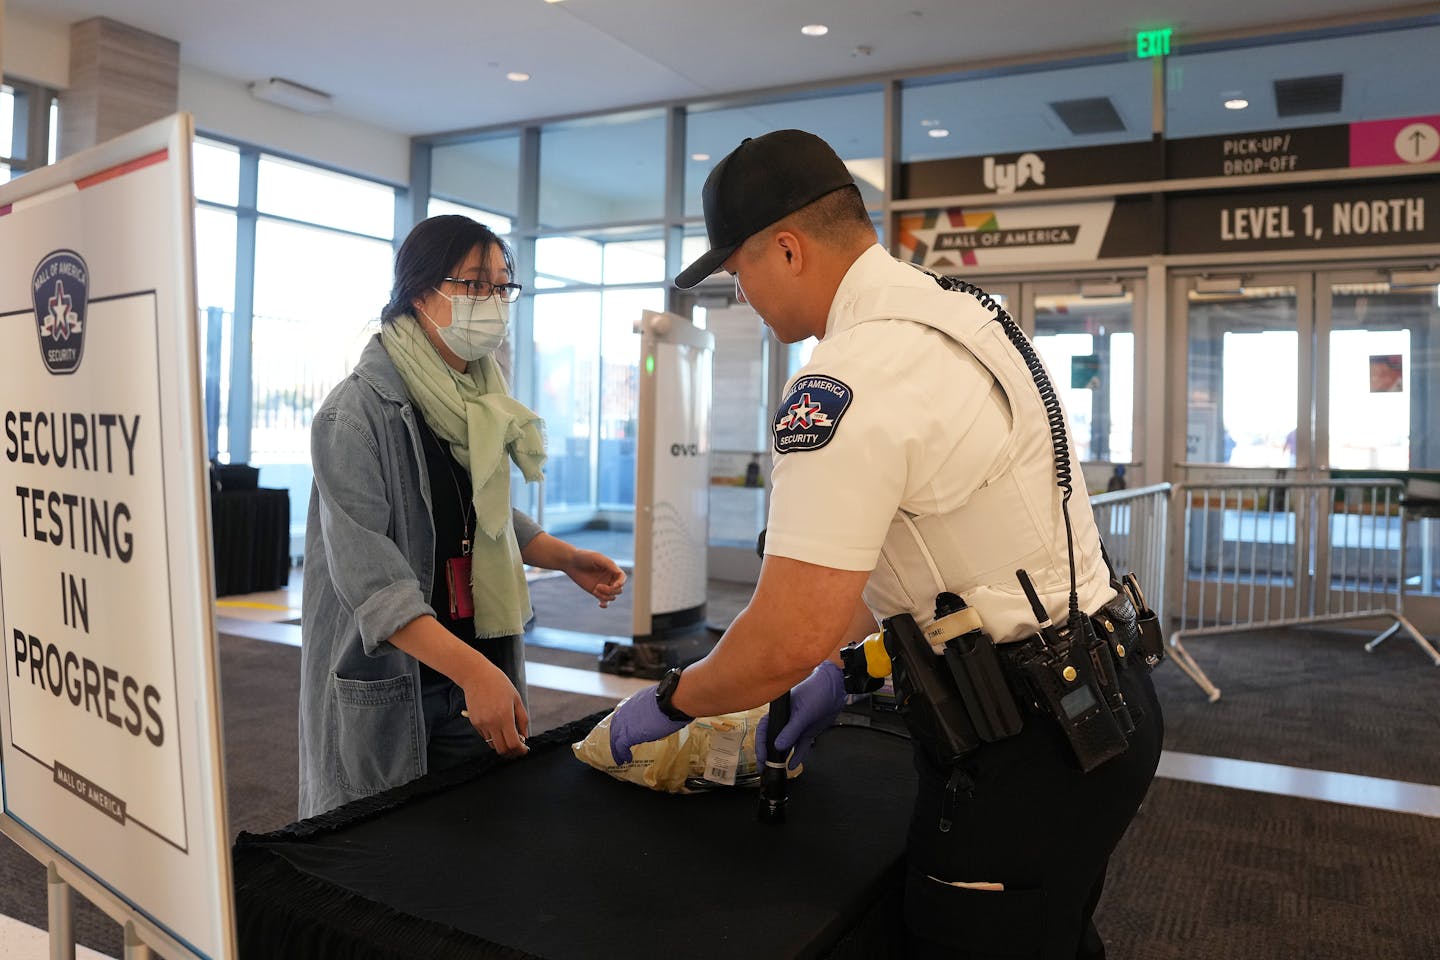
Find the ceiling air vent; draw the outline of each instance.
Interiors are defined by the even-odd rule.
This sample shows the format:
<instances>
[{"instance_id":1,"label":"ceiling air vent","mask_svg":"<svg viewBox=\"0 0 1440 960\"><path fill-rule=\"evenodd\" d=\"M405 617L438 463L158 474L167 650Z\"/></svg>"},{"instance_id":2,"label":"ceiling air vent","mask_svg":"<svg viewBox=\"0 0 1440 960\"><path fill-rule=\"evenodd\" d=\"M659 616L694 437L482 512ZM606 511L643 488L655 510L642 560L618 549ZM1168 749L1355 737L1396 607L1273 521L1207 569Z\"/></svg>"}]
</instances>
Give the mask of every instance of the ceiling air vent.
<instances>
[{"instance_id":1,"label":"ceiling air vent","mask_svg":"<svg viewBox=\"0 0 1440 960\"><path fill-rule=\"evenodd\" d=\"M1278 117L1286 117L1340 112L1342 103L1343 74L1324 75L1274 80L1274 90Z\"/></svg>"},{"instance_id":2,"label":"ceiling air vent","mask_svg":"<svg viewBox=\"0 0 1440 960\"><path fill-rule=\"evenodd\" d=\"M1126 127L1109 97L1096 97L1053 102L1048 104L1073 135L1083 135L1121 132Z\"/></svg>"}]
</instances>

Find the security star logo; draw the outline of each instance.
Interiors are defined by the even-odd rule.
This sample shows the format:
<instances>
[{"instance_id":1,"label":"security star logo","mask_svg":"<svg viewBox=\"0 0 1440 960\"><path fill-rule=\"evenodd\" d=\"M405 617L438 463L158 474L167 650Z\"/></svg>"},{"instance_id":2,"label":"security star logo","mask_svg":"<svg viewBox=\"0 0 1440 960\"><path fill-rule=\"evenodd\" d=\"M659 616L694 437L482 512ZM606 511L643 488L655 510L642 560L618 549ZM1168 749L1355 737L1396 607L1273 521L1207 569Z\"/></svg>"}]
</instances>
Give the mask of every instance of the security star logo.
<instances>
[{"instance_id":1,"label":"security star logo","mask_svg":"<svg viewBox=\"0 0 1440 960\"><path fill-rule=\"evenodd\" d=\"M84 329L78 314L73 308L74 302L73 297L64 290L64 280L56 279L54 293L48 300L49 310L42 320L40 333L42 337L52 337L57 340L68 340L73 332L78 337Z\"/></svg>"},{"instance_id":2,"label":"security star logo","mask_svg":"<svg viewBox=\"0 0 1440 960\"><path fill-rule=\"evenodd\" d=\"M46 256L37 267L32 279L32 290L41 358L50 374L61 375L73 373L78 367L83 356L86 311L88 302L88 268L79 254L70 250L57 250Z\"/></svg>"},{"instance_id":3,"label":"security star logo","mask_svg":"<svg viewBox=\"0 0 1440 960\"><path fill-rule=\"evenodd\" d=\"M824 414L820 404L812 402L809 393L804 393L797 402L789 406L787 413L776 423L776 430L797 429L808 429L814 426L827 426L831 424L831 418Z\"/></svg>"},{"instance_id":4,"label":"security star logo","mask_svg":"<svg viewBox=\"0 0 1440 960\"><path fill-rule=\"evenodd\" d=\"M772 426L774 450L781 454L820 449L829 443L851 401L852 392L848 385L833 377L822 374L806 374L798 377L791 387L787 396L777 408Z\"/></svg>"}]
</instances>

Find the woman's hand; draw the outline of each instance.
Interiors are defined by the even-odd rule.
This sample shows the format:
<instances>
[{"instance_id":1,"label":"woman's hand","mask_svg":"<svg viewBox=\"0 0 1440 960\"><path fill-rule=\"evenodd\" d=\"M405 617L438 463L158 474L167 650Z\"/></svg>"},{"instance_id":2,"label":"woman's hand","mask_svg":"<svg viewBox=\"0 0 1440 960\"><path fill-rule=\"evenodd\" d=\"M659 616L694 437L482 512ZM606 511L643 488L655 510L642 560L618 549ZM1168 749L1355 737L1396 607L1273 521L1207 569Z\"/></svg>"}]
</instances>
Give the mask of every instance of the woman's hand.
<instances>
[{"instance_id":1,"label":"woman's hand","mask_svg":"<svg viewBox=\"0 0 1440 960\"><path fill-rule=\"evenodd\" d=\"M528 714L521 698L508 677L497 667L477 652L470 666L454 679L464 692L468 719L480 736L501 756L512 758L522 756L529 751L525 741L528 734Z\"/></svg>"},{"instance_id":2,"label":"woman's hand","mask_svg":"<svg viewBox=\"0 0 1440 960\"><path fill-rule=\"evenodd\" d=\"M600 607L605 608L619 597L627 579L626 575L612 559L595 551L576 549L562 569L581 589L597 598Z\"/></svg>"}]
</instances>

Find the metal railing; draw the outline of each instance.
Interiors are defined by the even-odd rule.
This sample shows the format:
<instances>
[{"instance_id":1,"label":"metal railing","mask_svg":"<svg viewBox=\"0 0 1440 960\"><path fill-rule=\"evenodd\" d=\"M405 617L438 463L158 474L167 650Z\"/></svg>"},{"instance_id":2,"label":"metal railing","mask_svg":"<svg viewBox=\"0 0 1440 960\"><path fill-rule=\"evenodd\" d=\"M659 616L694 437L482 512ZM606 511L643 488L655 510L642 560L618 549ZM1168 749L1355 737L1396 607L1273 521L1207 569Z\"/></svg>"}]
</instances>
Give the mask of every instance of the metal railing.
<instances>
[{"instance_id":1,"label":"metal railing","mask_svg":"<svg viewBox=\"0 0 1440 960\"><path fill-rule=\"evenodd\" d=\"M1304 482L1260 481L1175 485L1171 493L1170 570L1166 608L1173 626L1169 639L1173 660L1214 702L1221 692L1183 647L1182 637L1383 617L1395 622L1365 645L1368 652L1402 629L1439 666L1440 655L1404 616L1406 526L1401 481L1360 479Z\"/></svg>"},{"instance_id":2,"label":"metal railing","mask_svg":"<svg viewBox=\"0 0 1440 960\"><path fill-rule=\"evenodd\" d=\"M1133 571L1146 594L1151 607L1164 619L1165 584L1167 553L1166 546L1168 509L1171 487L1168 482L1130 490L1124 490L1092 496L1090 500L1096 526L1112 565L1119 576Z\"/></svg>"}]
</instances>

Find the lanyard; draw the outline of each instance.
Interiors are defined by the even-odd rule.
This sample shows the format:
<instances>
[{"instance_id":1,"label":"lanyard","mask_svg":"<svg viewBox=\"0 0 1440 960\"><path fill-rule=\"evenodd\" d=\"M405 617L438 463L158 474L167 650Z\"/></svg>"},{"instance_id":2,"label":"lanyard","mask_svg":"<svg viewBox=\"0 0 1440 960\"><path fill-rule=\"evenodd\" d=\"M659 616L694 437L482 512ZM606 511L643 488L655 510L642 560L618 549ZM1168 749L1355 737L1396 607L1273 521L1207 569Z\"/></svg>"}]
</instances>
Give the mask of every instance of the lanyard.
<instances>
[{"instance_id":1,"label":"lanyard","mask_svg":"<svg viewBox=\"0 0 1440 960\"><path fill-rule=\"evenodd\" d=\"M440 452L449 472L462 516L462 531L461 556L469 556L472 546L471 531L471 522L474 510L473 499L467 502L462 492L454 467L453 457L427 421L426 427Z\"/></svg>"}]
</instances>

